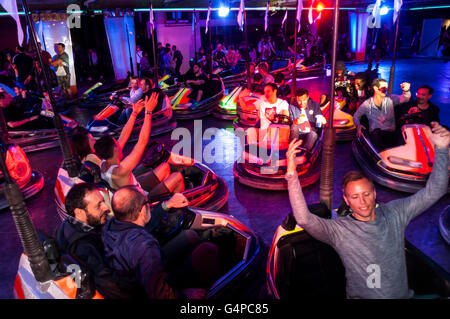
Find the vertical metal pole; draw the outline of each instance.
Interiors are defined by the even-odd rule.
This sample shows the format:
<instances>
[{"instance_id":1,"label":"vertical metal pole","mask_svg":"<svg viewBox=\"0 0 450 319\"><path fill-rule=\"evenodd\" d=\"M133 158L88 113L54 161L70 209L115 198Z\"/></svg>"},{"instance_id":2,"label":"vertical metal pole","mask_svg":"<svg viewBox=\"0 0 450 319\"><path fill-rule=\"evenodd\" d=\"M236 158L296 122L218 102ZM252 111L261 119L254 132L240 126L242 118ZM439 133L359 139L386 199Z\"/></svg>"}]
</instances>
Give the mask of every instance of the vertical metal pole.
<instances>
[{"instance_id":1,"label":"vertical metal pole","mask_svg":"<svg viewBox=\"0 0 450 319\"><path fill-rule=\"evenodd\" d=\"M296 14L294 26L295 27L294 34L294 50L293 67L291 83L291 103L294 103L295 99L296 83L296 79L297 75L296 68L297 48L297 42L298 22L297 18L298 14L298 1L303 1L301 0L297 0L296 7ZM300 21L301 19L301 12L300 14Z\"/></svg>"},{"instance_id":2,"label":"vertical metal pole","mask_svg":"<svg viewBox=\"0 0 450 319\"><path fill-rule=\"evenodd\" d=\"M322 160L320 184L320 201L326 205L330 210L332 209L333 189L334 158L336 133L333 126L334 108L335 84L334 80L337 49L337 43L339 19L339 0L335 0L334 17L333 41L332 52L332 74L330 78L331 84L329 114L328 124L325 130L325 135L322 153Z\"/></svg>"},{"instance_id":3,"label":"vertical metal pole","mask_svg":"<svg viewBox=\"0 0 450 319\"><path fill-rule=\"evenodd\" d=\"M212 38L212 32L211 19L210 17L209 26L209 44L210 50L209 59L210 73L214 72L213 71L213 55ZM211 1L210 4L211 6ZM196 60L195 62L197 62Z\"/></svg>"},{"instance_id":4,"label":"vertical metal pole","mask_svg":"<svg viewBox=\"0 0 450 319\"><path fill-rule=\"evenodd\" d=\"M130 62L130 73L133 77L134 75L134 71L132 59L131 52L129 36L128 24L126 24L127 41L128 47L129 56Z\"/></svg>"},{"instance_id":5,"label":"vertical metal pole","mask_svg":"<svg viewBox=\"0 0 450 319\"><path fill-rule=\"evenodd\" d=\"M28 211L25 205L23 196L18 186L11 177L5 162L8 149L7 141L0 137L0 166L5 182L4 190L6 199L10 207L11 213L23 247L25 256L27 255L35 279L39 282L45 282L50 280L53 278L53 274L51 270L47 259L32 222Z\"/></svg>"},{"instance_id":6,"label":"vertical metal pole","mask_svg":"<svg viewBox=\"0 0 450 319\"><path fill-rule=\"evenodd\" d=\"M154 30L152 25L151 27L152 39L152 46L154 62L154 70L153 74L154 78L154 82L155 88L158 87L158 82L159 77L158 72L158 64L157 62L158 60L156 56L156 48L155 50L156 45L155 41L155 37L154 32L155 34L155 28ZM152 9L152 0L150 0L150 6ZM149 12L149 16L150 15L154 12ZM153 23L155 23L155 20L153 20Z\"/></svg>"},{"instance_id":7,"label":"vertical metal pole","mask_svg":"<svg viewBox=\"0 0 450 319\"><path fill-rule=\"evenodd\" d=\"M54 115L53 121L59 137L60 146L62 150L64 161L64 166L68 173L69 177L76 177L78 174L76 167L69 144L62 120L58 113L56 109L56 104L52 94L52 91L48 77L46 71L42 72L44 79L45 89L49 96L51 104L53 109ZM42 59L42 56L37 44L36 33L32 19L29 10L28 5L26 0L22 0L23 7L25 12L26 19L30 29L31 37L34 46L36 50L41 69L45 71L45 66Z\"/></svg>"},{"instance_id":8,"label":"vertical metal pole","mask_svg":"<svg viewBox=\"0 0 450 319\"><path fill-rule=\"evenodd\" d=\"M399 10L396 23L396 27L394 43L393 55L392 64L390 70L389 82L388 87L388 94L392 94L393 92L394 83L395 67L396 56L397 48L397 43L399 26L400 10Z\"/></svg>"},{"instance_id":9,"label":"vertical metal pole","mask_svg":"<svg viewBox=\"0 0 450 319\"><path fill-rule=\"evenodd\" d=\"M246 57L246 67L247 87L250 91L252 86L252 81L250 71L250 65L249 47L247 29L247 24L246 13L245 4L244 7L244 38Z\"/></svg>"},{"instance_id":10,"label":"vertical metal pole","mask_svg":"<svg viewBox=\"0 0 450 319\"><path fill-rule=\"evenodd\" d=\"M193 13L193 19L195 19L193 23L194 33L194 61L197 62L197 43L196 39L197 35L197 21L196 12L194 8Z\"/></svg>"}]
</instances>

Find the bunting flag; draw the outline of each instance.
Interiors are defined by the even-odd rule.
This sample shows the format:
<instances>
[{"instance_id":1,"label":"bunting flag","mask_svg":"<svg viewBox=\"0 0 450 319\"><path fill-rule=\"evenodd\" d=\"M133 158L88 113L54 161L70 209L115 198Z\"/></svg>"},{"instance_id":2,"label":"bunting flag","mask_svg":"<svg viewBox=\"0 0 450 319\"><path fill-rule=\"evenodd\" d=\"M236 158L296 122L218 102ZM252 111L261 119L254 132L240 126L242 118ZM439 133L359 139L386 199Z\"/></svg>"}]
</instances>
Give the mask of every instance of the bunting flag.
<instances>
[{"instance_id":1,"label":"bunting flag","mask_svg":"<svg viewBox=\"0 0 450 319\"><path fill-rule=\"evenodd\" d=\"M211 7L211 2L209 2L209 4L207 16L206 25L205 34L209 33L208 32L208 29L210 21Z\"/></svg>"},{"instance_id":2,"label":"bunting flag","mask_svg":"<svg viewBox=\"0 0 450 319\"><path fill-rule=\"evenodd\" d=\"M240 6L237 17L237 21L241 31L243 31L244 21L244 12L245 8L244 4L244 0L240 0Z\"/></svg>"},{"instance_id":3,"label":"bunting flag","mask_svg":"<svg viewBox=\"0 0 450 319\"><path fill-rule=\"evenodd\" d=\"M285 13L284 17L282 21L282 25L281 25L283 29L285 23L287 20L288 14L288 10L286 10Z\"/></svg>"},{"instance_id":4,"label":"bunting flag","mask_svg":"<svg viewBox=\"0 0 450 319\"><path fill-rule=\"evenodd\" d=\"M265 24L264 30L267 32L268 26L269 11L270 5L270 1L268 0L267 3L265 15L265 20L264 18Z\"/></svg>"},{"instance_id":5,"label":"bunting flag","mask_svg":"<svg viewBox=\"0 0 450 319\"><path fill-rule=\"evenodd\" d=\"M4 9L8 14L12 16L12 18L16 21L17 31L18 40L18 44L21 45L23 44L24 36L18 12L16 0L0 0L0 6L4 8Z\"/></svg>"},{"instance_id":6,"label":"bunting flag","mask_svg":"<svg viewBox=\"0 0 450 319\"><path fill-rule=\"evenodd\" d=\"M395 23L398 17L399 13L400 10L403 3L403 1L401 0L394 0L394 7L393 18L393 22Z\"/></svg>"},{"instance_id":7,"label":"bunting flag","mask_svg":"<svg viewBox=\"0 0 450 319\"><path fill-rule=\"evenodd\" d=\"M154 16L153 12L152 3L150 6L149 20L150 28L150 32L153 33L153 31L155 28Z\"/></svg>"},{"instance_id":8,"label":"bunting flag","mask_svg":"<svg viewBox=\"0 0 450 319\"><path fill-rule=\"evenodd\" d=\"M309 10L308 18L309 22L309 24L313 24L314 23L313 16L313 6L314 0L312 0Z\"/></svg>"},{"instance_id":9,"label":"bunting flag","mask_svg":"<svg viewBox=\"0 0 450 319\"><path fill-rule=\"evenodd\" d=\"M268 25L269 13L270 5L270 1L268 0L267 3L265 15L265 25L264 29L267 33Z\"/></svg>"},{"instance_id":10,"label":"bunting flag","mask_svg":"<svg viewBox=\"0 0 450 319\"><path fill-rule=\"evenodd\" d=\"M301 17L303 8L303 4L302 0L296 0L298 1L297 8L297 14L296 18L298 22L298 28L297 32L299 32L301 28Z\"/></svg>"}]
</instances>

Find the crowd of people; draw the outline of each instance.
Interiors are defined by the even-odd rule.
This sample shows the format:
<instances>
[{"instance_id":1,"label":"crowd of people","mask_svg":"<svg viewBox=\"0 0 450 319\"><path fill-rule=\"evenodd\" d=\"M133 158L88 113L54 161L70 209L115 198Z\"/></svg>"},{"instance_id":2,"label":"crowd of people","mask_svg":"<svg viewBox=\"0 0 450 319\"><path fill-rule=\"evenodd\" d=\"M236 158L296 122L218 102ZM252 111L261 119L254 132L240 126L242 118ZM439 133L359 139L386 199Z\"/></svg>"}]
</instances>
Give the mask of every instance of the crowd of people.
<instances>
[{"instance_id":1,"label":"crowd of people","mask_svg":"<svg viewBox=\"0 0 450 319\"><path fill-rule=\"evenodd\" d=\"M351 298L411 297L406 277L406 266L403 247L404 230L410 221L437 201L446 191L448 183L448 149L450 142L450 134L439 122L439 108L430 101L434 91L432 87L424 85L418 87L415 100L411 100L410 83L401 83L403 94L399 96L387 94L387 81L379 78L370 79L370 73L353 73L347 71L342 61L337 62L335 78L336 96L346 100L346 109L353 117L359 137L363 134L363 126L367 129L373 145L380 151L401 142L400 119L407 114L415 114L429 127L430 137L435 146L436 157L432 173L425 189L408 198L377 206L374 183L360 172L351 172L345 176L342 184L343 196L352 213L347 216L333 220L324 220L310 213L297 177L295 156L300 145L310 150L317 141L319 128L326 124L319 102L314 101L306 88L297 88L292 97L290 86L284 83L283 74L270 74L272 63L277 56L293 56L292 47L282 51L269 36L263 38L248 53L246 47L218 43L211 53L201 47L189 71L184 74L179 73L184 57L175 45L158 43L157 54L160 75L170 74L180 78L191 88L190 98L198 102L203 99L212 57L213 68L235 69L247 53L250 59L251 89L243 89L239 97L242 106L251 93L259 93L261 98L257 105L260 119L258 136L248 136L249 142L260 139L279 115L291 119L287 174L289 197L297 223L303 227L315 238L331 245L339 253L347 272L347 296ZM197 299L205 297L207 289L218 275L219 249L201 232L189 230L181 233L167 243L161 244L152 233L159 222L170 210L189 206L189 201L182 193L185 189L183 175L164 162L151 171L140 164L150 137L153 112L164 105L165 95L150 78L153 71L147 54L137 46L136 53L139 75L130 79L129 107L122 112L119 122L124 125L118 140L107 134L96 141L86 129L79 127L72 132L70 140L72 150L80 165L90 161L99 167L101 180L107 183L108 194L104 196L96 184L82 183L74 185L65 197L65 207L69 217L59 226L57 238L60 248L77 256L93 272L97 289L107 298L186 298ZM1 82L14 88L16 95L13 100L7 102L5 93L0 88L0 100L8 122L22 120L25 113L30 112L37 102L33 100L33 91L43 91L42 72L46 73L67 97L71 97L69 59L63 43L57 43L55 57L41 49L45 70L41 69L35 55L18 46L15 55L8 54L0 72ZM382 265L384 287L378 291L366 287L367 272L364 267L374 260ZM321 38L307 34L299 39L301 55L307 56L320 54L324 51ZM138 140L129 154L124 156L123 151L139 115L144 118ZM154 199L171 193L168 199L152 206ZM89 51L90 60L95 63L95 52Z\"/></svg>"},{"instance_id":2,"label":"crowd of people","mask_svg":"<svg viewBox=\"0 0 450 319\"><path fill-rule=\"evenodd\" d=\"M69 100L72 96L70 89L70 79L69 56L65 51L65 45L62 43L55 43L55 55L52 57L48 51L42 49L41 44L37 43L39 48L44 66L44 70L41 68L36 51L31 49L27 51L25 47L21 46L17 46L14 53L9 50L2 52L0 66L0 83L12 88L16 87L25 90L43 93L44 89L44 79L43 72L45 72L52 88L59 88L60 92Z\"/></svg>"}]
</instances>

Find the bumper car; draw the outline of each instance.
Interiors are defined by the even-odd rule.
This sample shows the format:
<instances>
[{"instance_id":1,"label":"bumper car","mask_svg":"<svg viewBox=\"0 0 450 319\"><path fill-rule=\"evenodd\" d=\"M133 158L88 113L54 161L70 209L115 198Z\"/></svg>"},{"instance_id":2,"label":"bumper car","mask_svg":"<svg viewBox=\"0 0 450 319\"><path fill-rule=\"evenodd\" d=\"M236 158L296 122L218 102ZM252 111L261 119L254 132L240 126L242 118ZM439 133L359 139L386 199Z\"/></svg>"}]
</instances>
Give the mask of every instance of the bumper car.
<instances>
[{"instance_id":1,"label":"bumper car","mask_svg":"<svg viewBox=\"0 0 450 319\"><path fill-rule=\"evenodd\" d=\"M237 62L239 63L232 69L224 70L222 70L219 74L223 81L225 89L230 89L240 85L242 81L246 81L246 64L241 62Z\"/></svg>"},{"instance_id":2,"label":"bumper car","mask_svg":"<svg viewBox=\"0 0 450 319\"><path fill-rule=\"evenodd\" d=\"M198 102L189 98L191 92L191 88L180 88L178 92L170 100L176 118L182 120L192 119L204 117L212 113L215 106L220 103L225 91L223 83L221 78L215 75L211 75L211 78L205 83L205 91L203 94L203 100Z\"/></svg>"},{"instance_id":3,"label":"bumper car","mask_svg":"<svg viewBox=\"0 0 450 319\"><path fill-rule=\"evenodd\" d=\"M257 103L261 95L256 93L252 93L251 95L243 98L245 104L241 106L237 95L236 106L236 110L237 118L234 119L233 123L234 129L243 128L241 129L246 129L250 127L255 127L259 119L259 115L257 107Z\"/></svg>"},{"instance_id":4,"label":"bumper car","mask_svg":"<svg viewBox=\"0 0 450 319\"><path fill-rule=\"evenodd\" d=\"M109 97L114 93L118 95L126 94L128 91L128 85L129 81L127 79L120 82L114 82L106 84L99 82L96 83L85 91L81 96L77 102L77 106L81 108L95 108L104 107L110 103Z\"/></svg>"},{"instance_id":5,"label":"bumper car","mask_svg":"<svg viewBox=\"0 0 450 319\"><path fill-rule=\"evenodd\" d=\"M241 298L249 298L252 286L255 281L254 277L262 261L260 241L253 231L248 228L233 216L195 208L187 208L170 211L166 218L162 219L160 225L153 234L161 243L175 236L180 232L187 229L202 231L220 226L226 229L226 235L219 238L210 238L209 241L217 245L220 255L225 257L219 262L219 272L216 280L207 290L206 299ZM45 283L47 289L38 289L42 284L36 281L31 269L27 256L22 254L20 260L14 286L14 295L16 299L104 299L104 293L96 290L94 279L89 274L89 270L86 265L79 261L75 256L64 254L58 250L55 239L41 236L46 255L55 276L53 280ZM78 270L80 280L76 283L73 271Z\"/></svg>"},{"instance_id":6,"label":"bumper car","mask_svg":"<svg viewBox=\"0 0 450 319\"><path fill-rule=\"evenodd\" d=\"M449 204L444 210L440 216L439 221L439 228L441 235L446 242L450 245L450 206Z\"/></svg>"},{"instance_id":7,"label":"bumper car","mask_svg":"<svg viewBox=\"0 0 450 319\"><path fill-rule=\"evenodd\" d=\"M44 177L39 171L32 171L29 161L24 151L16 144L11 143L6 145L7 149L6 158L5 162L12 178L18 185L25 199L34 196L42 190L44 186ZM1 182L0 187L0 210L10 207L9 206L5 196L5 190L4 192L5 182L3 176L0 170L0 178Z\"/></svg>"},{"instance_id":8,"label":"bumper car","mask_svg":"<svg viewBox=\"0 0 450 319\"><path fill-rule=\"evenodd\" d=\"M248 186L259 189L276 190L287 190L287 182L285 178L287 167L286 153L289 145L289 139L290 129L289 125L271 124L268 129L265 138L255 143L245 144L242 155L235 163L233 169L234 177L241 183ZM301 184L304 187L311 185L319 179L320 175L320 162L319 158L321 153L323 141L323 130L319 129L318 133L318 138L311 150L302 148L296 159L297 163L297 169Z\"/></svg>"},{"instance_id":9,"label":"bumper car","mask_svg":"<svg viewBox=\"0 0 450 319\"><path fill-rule=\"evenodd\" d=\"M227 120L234 120L237 116L237 105L239 102L239 95L244 87L238 86L233 89L230 93L222 98L217 106L214 110L213 115L217 118Z\"/></svg>"},{"instance_id":10,"label":"bumper car","mask_svg":"<svg viewBox=\"0 0 450 319\"><path fill-rule=\"evenodd\" d=\"M209 210L219 210L225 205L228 199L228 188L224 180L218 176L209 168L205 165L197 162L190 158L171 153L165 149L164 145L157 141L149 145L144 155L139 169L135 171L138 178L139 174L143 174L156 167L163 162L169 163L172 172L179 172L183 175L186 190L183 193L189 201L191 207ZM106 182L102 181L100 175L100 168L93 163L87 162L81 166L79 177L70 178L65 168L61 167L59 170L55 186L55 200L59 216L63 221L67 216L64 205L66 195L72 186L77 183L86 182L94 182L98 184L99 188L103 189L103 194L108 203L113 190L110 190ZM161 198L169 196L172 194L161 194ZM160 199L155 197L154 202Z\"/></svg>"},{"instance_id":11,"label":"bumper car","mask_svg":"<svg viewBox=\"0 0 450 319\"><path fill-rule=\"evenodd\" d=\"M164 75L159 81L158 83L160 88L166 95L170 97L177 93L180 87L175 81L175 79L169 75Z\"/></svg>"},{"instance_id":12,"label":"bumper car","mask_svg":"<svg viewBox=\"0 0 450 319\"><path fill-rule=\"evenodd\" d=\"M363 129L363 136L355 138L352 144L353 155L366 174L379 184L395 190L410 193L414 193L424 187L433 167L434 157L434 147L427 135L424 124L406 124L401 127L401 131L405 144L379 151L374 147L370 140L367 130ZM447 191L450 192L450 185Z\"/></svg>"},{"instance_id":13,"label":"bumper car","mask_svg":"<svg viewBox=\"0 0 450 319\"><path fill-rule=\"evenodd\" d=\"M315 239L297 223L291 212L285 219L275 232L269 252L266 267L266 282L268 291L274 298L279 299L299 300L299 298L331 298L346 299L346 284L345 269L337 252L329 245ZM421 253L406 240L405 251L409 286L416 294L417 298L447 298L449 294L449 281L431 267L428 261L423 260ZM331 212L324 204L318 203L309 205L310 212L324 219L336 218L336 210Z\"/></svg>"},{"instance_id":14,"label":"bumper car","mask_svg":"<svg viewBox=\"0 0 450 319\"><path fill-rule=\"evenodd\" d=\"M297 78L301 78L322 75L326 73L325 64L325 58L322 56L313 56L308 58L303 58L296 61L296 72ZM273 75L277 73L283 73L285 80L288 80L292 78L293 66L289 60L280 60L274 62L272 74ZM283 65L282 67L277 67L278 64Z\"/></svg>"},{"instance_id":15,"label":"bumper car","mask_svg":"<svg viewBox=\"0 0 450 319\"><path fill-rule=\"evenodd\" d=\"M343 108L346 104L345 98L341 98L335 97L335 106L333 118L333 126L336 130L336 135L337 141L350 141L354 139L356 135L356 127L353 120L353 116L344 111ZM321 109L324 116L327 120L328 123L329 119L330 103L328 96L322 96L321 101Z\"/></svg>"},{"instance_id":16,"label":"bumper car","mask_svg":"<svg viewBox=\"0 0 450 319\"><path fill-rule=\"evenodd\" d=\"M346 286L345 271L340 258L332 247L315 239L297 224L292 212L285 219L275 232L268 256L266 267L266 282L269 293L276 299L289 299L296 300L300 297L316 298L321 297L346 299ZM331 218L331 213L324 204L316 204L308 206L311 212L323 218Z\"/></svg>"},{"instance_id":17,"label":"bumper car","mask_svg":"<svg viewBox=\"0 0 450 319\"><path fill-rule=\"evenodd\" d=\"M120 97L116 97L113 102L108 105L94 117L94 119L90 121L86 127L95 138L99 138L104 134L111 134L115 136L119 136L125 123L121 124L118 124L118 120L121 113L126 107L131 107L126 100L124 100ZM176 128L177 123L173 116L173 112L169 100L166 95L163 101L163 105L159 108L159 106L152 115L152 121L151 136L155 136L169 132ZM138 135L143 124L144 119L143 116L139 116L136 120L132 133L131 140L134 140Z\"/></svg>"}]
</instances>

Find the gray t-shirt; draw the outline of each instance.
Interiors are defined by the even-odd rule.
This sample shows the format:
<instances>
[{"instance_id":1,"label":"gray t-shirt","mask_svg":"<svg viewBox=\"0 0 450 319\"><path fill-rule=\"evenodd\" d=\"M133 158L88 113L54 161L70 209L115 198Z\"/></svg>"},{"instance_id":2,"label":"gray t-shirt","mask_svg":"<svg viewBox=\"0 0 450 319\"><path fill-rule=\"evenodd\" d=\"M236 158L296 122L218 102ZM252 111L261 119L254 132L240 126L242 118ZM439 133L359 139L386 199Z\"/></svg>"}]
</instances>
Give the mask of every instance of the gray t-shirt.
<instances>
[{"instance_id":1,"label":"gray t-shirt","mask_svg":"<svg viewBox=\"0 0 450 319\"><path fill-rule=\"evenodd\" d=\"M448 148L444 149L435 149L435 161L433 169L425 188L409 197L392 201L388 203L379 205L375 210L376 217L374 221L366 222L359 221L351 216L339 217L333 220L323 219L309 212L298 179L295 175L286 175L291 203L297 223L307 231L311 236L332 246L338 253L346 269L347 293L347 298L408 298L412 297L413 292L408 289L406 262L404 247L404 235L406 227L410 221L430 207L447 192L448 182L448 165L449 159Z\"/></svg>"}]
</instances>

